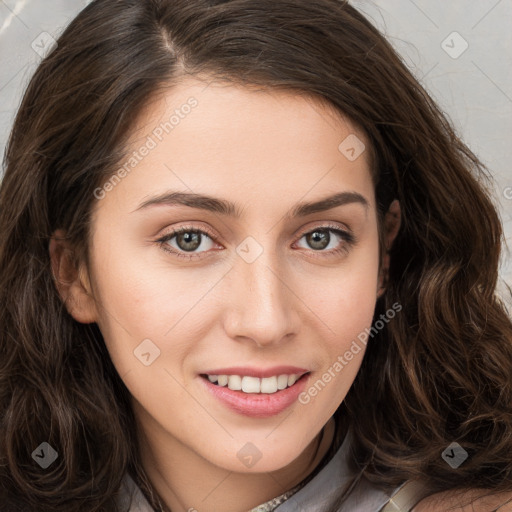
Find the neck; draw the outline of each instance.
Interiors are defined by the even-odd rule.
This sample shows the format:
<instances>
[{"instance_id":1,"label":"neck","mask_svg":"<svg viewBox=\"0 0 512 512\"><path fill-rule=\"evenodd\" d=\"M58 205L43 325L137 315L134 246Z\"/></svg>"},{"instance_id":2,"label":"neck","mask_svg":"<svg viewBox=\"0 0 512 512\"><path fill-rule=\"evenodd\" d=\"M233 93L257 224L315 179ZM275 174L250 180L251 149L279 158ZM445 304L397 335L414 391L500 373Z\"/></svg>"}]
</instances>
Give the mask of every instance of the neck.
<instances>
[{"instance_id":1,"label":"neck","mask_svg":"<svg viewBox=\"0 0 512 512\"><path fill-rule=\"evenodd\" d=\"M263 473L236 473L214 465L161 429L153 422L144 421L144 431L138 424L138 431L145 433L139 436L142 467L155 493L168 512L188 512L195 509L203 511L214 510L222 510L226 512L238 512L242 510L249 510L295 487L313 472L329 449L335 434L335 424L332 416L320 433L309 444L290 464L275 471Z\"/></svg>"}]
</instances>

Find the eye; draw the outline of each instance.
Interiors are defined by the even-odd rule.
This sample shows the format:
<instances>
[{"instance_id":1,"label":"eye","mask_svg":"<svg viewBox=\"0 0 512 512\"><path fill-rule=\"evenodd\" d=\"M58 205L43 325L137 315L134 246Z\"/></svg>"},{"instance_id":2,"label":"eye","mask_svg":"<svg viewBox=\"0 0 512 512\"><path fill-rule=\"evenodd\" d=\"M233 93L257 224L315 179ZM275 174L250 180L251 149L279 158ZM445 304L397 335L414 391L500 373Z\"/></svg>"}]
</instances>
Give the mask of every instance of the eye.
<instances>
[{"instance_id":1,"label":"eye","mask_svg":"<svg viewBox=\"0 0 512 512\"><path fill-rule=\"evenodd\" d=\"M213 243L213 239L207 231L201 229L186 227L186 226L177 229L166 235L157 241L165 251L172 253L174 255L187 259L192 259L197 250L201 247L205 252L212 248ZM175 239L174 244L170 243Z\"/></svg>"},{"instance_id":2,"label":"eye","mask_svg":"<svg viewBox=\"0 0 512 512\"><path fill-rule=\"evenodd\" d=\"M176 229L156 241L161 245L162 249L178 257L190 260L194 258L202 258L201 253L210 251L215 244L213 235L207 230L185 226ZM313 257L324 257L335 256L343 253L347 253L357 240L353 234L343 230L336 226L329 225L318 227L303 234L298 241L305 238L313 253L321 253ZM335 233L332 237L330 233Z\"/></svg>"},{"instance_id":3,"label":"eye","mask_svg":"<svg viewBox=\"0 0 512 512\"><path fill-rule=\"evenodd\" d=\"M324 254L328 256L333 255L338 255L341 253L347 253L356 241L355 237L353 234L341 229L336 226L321 226L305 233L301 236L300 240L304 238L309 247L313 249L313 252ZM334 232L334 236L330 235Z\"/></svg>"}]
</instances>

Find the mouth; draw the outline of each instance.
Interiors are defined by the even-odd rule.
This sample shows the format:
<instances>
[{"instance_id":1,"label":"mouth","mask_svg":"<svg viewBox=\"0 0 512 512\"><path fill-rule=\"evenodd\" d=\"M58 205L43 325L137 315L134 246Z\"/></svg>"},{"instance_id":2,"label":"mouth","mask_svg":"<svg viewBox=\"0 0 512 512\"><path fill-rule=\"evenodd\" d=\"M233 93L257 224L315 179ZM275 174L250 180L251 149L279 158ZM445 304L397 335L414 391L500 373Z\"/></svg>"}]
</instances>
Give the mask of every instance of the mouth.
<instances>
[{"instance_id":1,"label":"mouth","mask_svg":"<svg viewBox=\"0 0 512 512\"><path fill-rule=\"evenodd\" d=\"M263 419L278 415L297 402L298 397L304 391L311 376L311 372L307 371L301 374L282 374L265 377L258 377L236 374L199 374L200 380L203 384L206 393L233 412L249 417Z\"/></svg>"}]
</instances>

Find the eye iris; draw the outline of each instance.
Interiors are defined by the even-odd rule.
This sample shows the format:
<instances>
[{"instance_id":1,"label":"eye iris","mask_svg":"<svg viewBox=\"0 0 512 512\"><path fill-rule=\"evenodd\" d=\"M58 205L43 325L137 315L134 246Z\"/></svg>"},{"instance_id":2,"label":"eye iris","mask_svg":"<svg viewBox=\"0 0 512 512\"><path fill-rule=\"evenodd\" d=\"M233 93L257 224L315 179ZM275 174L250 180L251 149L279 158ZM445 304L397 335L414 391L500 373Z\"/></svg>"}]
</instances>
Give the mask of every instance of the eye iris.
<instances>
[{"instance_id":1,"label":"eye iris","mask_svg":"<svg viewBox=\"0 0 512 512\"><path fill-rule=\"evenodd\" d=\"M176 239L177 243L180 248L185 251L193 251L197 249L200 245L201 241L201 234L195 232L187 231L177 234Z\"/></svg>"},{"instance_id":2,"label":"eye iris","mask_svg":"<svg viewBox=\"0 0 512 512\"><path fill-rule=\"evenodd\" d=\"M305 236L309 237L308 238L308 242L313 248L318 249L323 249L328 246L330 240L330 236L328 230L316 230ZM312 240L312 244L310 243Z\"/></svg>"}]
</instances>

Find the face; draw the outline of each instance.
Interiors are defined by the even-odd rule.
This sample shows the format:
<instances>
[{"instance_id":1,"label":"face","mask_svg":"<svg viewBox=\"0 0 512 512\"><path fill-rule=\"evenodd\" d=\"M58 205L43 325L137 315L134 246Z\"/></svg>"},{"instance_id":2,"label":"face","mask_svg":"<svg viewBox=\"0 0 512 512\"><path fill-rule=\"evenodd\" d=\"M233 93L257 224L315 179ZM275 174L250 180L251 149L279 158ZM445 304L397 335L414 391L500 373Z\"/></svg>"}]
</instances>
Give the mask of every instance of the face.
<instances>
[{"instance_id":1,"label":"face","mask_svg":"<svg viewBox=\"0 0 512 512\"><path fill-rule=\"evenodd\" d=\"M137 123L130 144L137 155L114 180L97 190L86 288L94 300L77 300L72 313L79 322L98 322L114 365L132 395L135 412L142 428L169 445L178 445L218 466L236 472L273 471L292 462L317 435L347 394L363 359L364 346L348 360L345 356L360 333L371 326L378 291L379 257L376 207L367 151L360 153L366 136L319 102L287 92L266 92L215 82L209 85L192 79L168 91L152 102ZM253 468L241 463L240 448L261 457ZM229 387L211 383L206 375L229 375ZM323 200L339 193L338 200L326 205ZM295 383L282 375L304 375Z\"/></svg>"}]
</instances>

